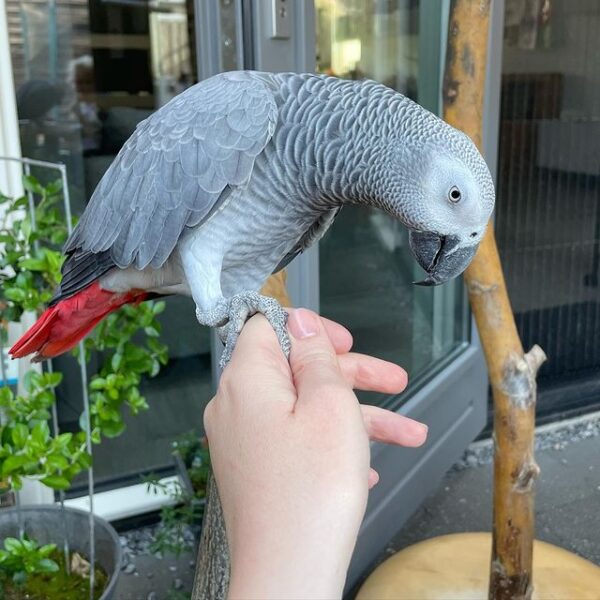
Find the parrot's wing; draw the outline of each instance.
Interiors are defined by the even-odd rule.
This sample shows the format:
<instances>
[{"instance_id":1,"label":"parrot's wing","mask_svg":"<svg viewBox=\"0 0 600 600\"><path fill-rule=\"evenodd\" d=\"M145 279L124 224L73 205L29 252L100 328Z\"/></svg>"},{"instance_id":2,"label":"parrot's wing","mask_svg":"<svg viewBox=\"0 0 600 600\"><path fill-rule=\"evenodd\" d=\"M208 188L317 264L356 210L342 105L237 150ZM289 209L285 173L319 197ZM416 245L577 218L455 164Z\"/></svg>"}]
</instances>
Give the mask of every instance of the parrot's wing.
<instances>
[{"instance_id":1,"label":"parrot's wing","mask_svg":"<svg viewBox=\"0 0 600 600\"><path fill-rule=\"evenodd\" d=\"M340 211L342 207L336 207L320 216L315 222L303 235L294 247L285 256L274 269L273 274L277 273L288 265L296 257L313 244L320 240L330 227Z\"/></svg>"},{"instance_id":2,"label":"parrot's wing","mask_svg":"<svg viewBox=\"0 0 600 600\"><path fill-rule=\"evenodd\" d=\"M228 188L245 185L250 178L256 157L262 152L274 133L277 120L277 107L271 81L263 75L244 72L233 72L216 76L188 89L140 124L107 171L95 191L85 212L64 250L69 254L108 253L116 265L123 268L133 264L140 269L150 265L159 268L172 252L184 228L199 224Z\"/></svg>"}]
</instances>

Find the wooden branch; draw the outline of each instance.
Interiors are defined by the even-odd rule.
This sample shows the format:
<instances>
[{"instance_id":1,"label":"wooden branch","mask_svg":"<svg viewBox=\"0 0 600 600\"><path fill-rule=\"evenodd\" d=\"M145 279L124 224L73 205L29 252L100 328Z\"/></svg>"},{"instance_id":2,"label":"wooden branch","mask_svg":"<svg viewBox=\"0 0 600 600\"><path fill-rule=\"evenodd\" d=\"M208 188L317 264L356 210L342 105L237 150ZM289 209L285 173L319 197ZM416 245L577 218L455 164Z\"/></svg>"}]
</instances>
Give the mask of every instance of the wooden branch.
<instances>
[{"instance_id":1,"label":"wooden branch","mask_svg":"<svg viewBox=\"0 0 600 600\"><path fill-rule=\"evenodd\" d=\"M487 362L494 401L494 437L495 441L493 541L489 595L492 600L507 600L530 599L532 591L532 556L534 532L534 483L539 473L533 451L537 370L546 358L543 351L537 346L524 355L508 296L492 226L490 225L475 258L464 276ZM491 0L451 0L447 58L443 92L445 120L468 134L481 150L488 34Z\"/></svg>"},{"instance_id":2,"label":"wooden branch","mask_svg":"<svg viewBox=\"0 0 600 600\"><path fill-rule=\"evenodd\" d=\"M223 600L227 597L230 569L229 553L224 520L216 483L212 471L209 475L207 491L207 501L202 526L202 531L197 560L194 586L192 594L192 600Z\"/></svg>"},{"instance_id":3,"label":"wooden branch","mask_svg":"<svg viewBox=\"0 0 600 600\"><path fill-rule=\"evenodd\" d=\"M203 519L202 532L197 558L195 580L191 600L225 600L227 596L230 572L230 560L225 525L221 505L215 480L211 471L209 478L207 493L207 502ZM282 306L291 306L291 302L285 286L286 280L286 274L284 270L269 278L261 291L262 294L276 298Z\"/></svg>"}]
</instances>

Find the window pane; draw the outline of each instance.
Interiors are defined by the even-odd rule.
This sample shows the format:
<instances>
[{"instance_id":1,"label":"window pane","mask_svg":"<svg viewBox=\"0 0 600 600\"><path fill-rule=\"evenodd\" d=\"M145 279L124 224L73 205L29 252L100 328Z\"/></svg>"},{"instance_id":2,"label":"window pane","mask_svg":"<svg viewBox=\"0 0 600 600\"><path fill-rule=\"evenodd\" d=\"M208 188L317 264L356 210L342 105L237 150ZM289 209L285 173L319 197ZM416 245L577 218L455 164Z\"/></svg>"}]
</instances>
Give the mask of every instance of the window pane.
<instances>
[{"instance_id":1,"label":"window pane","mask_svg":"<svg viewBox=\"0 0 600 600\"><path fill-rule=\"evenodd\" d=\"M67 164L73 211L80 215L101 177L137 124L196 80L192 0L59 0L55 3L32 0L8 0L7 6L23 156ZM201 405L211 397L210 335L208 329L199 327L195 319L193 302L189 299L169 297L165 311L160 317L163 327L162 339L169 347L170 362L156 378L145 380L141 390L150 405L150 410L135 417L127 416L127 430L121 437L105 441L95 448L95 475L99 484L120 485L130 478L138 482L138 473L171 465L170 444L175 437L193 427L201 428ZM82 409L79 370L72 358L68 356L55 360L55 367L66 372L65 381L60 390L58 409L61 429L74 429ZM92 374L104 357L94 357L89 369ZM50 176L36 171L36 175L43 179Z\"/></svg>"},{"instance_id":2,"label":"window pane","mask_svg":"<svg viewBox=\"0 0 600 600\"><path fill-rule=\"evenodd\" d=\"M352 331L355 339L355 349L399 363L409 372L414 390L419 381L423 381L468 339L468 314L461 281L449 283L439 288L422 288L412 284L420 275L408 247L407 231L401 224L382 213L352 208L342 210L334 226L320 244L321 311L325 316L340 321ZM425 77L438 77L438 73L419 73L419 24L424 10L434 10L433 4L411 0L316 0L317 30L317 62L319 71L350 79L374 78L417 101ZM381 403L390 399L366 393L362 400Z\"/></svg>"},{"instance_id":3,"label":"window pane","mask_svg":"<svg viewBox=\"0 0 600 600\"><path fill-rule=\"evenodd\" d=\"M506 5L503 58L496 228L499 247L518 328L525 348L538 342L550 358L539 371L538 418L547 419L553 414L595 409L599 407L598 376L600 369L600 111L600 42L597 25L600 20L600 3L584 0L556 0L552 2L524 3L511 0Z\"/></svg>"}]
</instances>

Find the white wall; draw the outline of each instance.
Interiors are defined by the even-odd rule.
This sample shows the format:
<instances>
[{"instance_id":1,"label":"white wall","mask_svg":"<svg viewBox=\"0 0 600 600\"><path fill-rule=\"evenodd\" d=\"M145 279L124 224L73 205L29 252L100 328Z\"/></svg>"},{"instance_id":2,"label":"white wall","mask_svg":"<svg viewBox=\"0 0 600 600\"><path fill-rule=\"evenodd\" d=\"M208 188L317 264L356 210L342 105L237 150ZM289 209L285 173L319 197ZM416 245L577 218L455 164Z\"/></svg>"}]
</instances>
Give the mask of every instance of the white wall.
<instances>
[{"instance_id":1,"label":"white wall","mask_svg":"<svg viewBox=\"0 0 600 600\"><path fill-rule=\"evenodd\" d=\"M6 16L5 0L0 0L0 157L11 157L20 158L21 154L15 97ZM21 183L21 168L19 164L0 160L0 191L9 196L21 195L23 191Z\"/></svg>"}]
</instances>

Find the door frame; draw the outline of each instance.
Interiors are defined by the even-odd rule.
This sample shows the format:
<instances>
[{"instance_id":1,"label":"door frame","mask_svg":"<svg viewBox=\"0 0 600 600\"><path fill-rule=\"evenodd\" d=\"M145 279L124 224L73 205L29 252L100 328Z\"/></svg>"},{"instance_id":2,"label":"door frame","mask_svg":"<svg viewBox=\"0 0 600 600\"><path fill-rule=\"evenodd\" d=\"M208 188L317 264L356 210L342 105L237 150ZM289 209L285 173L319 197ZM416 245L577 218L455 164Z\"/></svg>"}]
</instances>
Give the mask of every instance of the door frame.
<instances>
[{"instance_id":1,"label":"door frame","mask_svg":"<svg viewBox=\"0 0 600 600\"><path fill-rule=\"evenodd\" d=\"M380 474L380 482L370 493L369 502L347 578L347 589L351 589L362 579L386 545L424 500L437 486L447 471L486 424L488 389L487 371L475 323L472 319L468 344L454 353L448 363L404 403L397 412L429 424L429 441L420 449L400 449L372 443L372 465ZM271 37L271 0L231 0L238 17L236 38L239 68L273 71L313 72L315 68L315 14L313 1L287 0L291 21L289 38L280 39ZM484 116L483 153L495 179L498 137L504 0L492 2ZM425 56L426 70L437 74L437 92L434 78L430 79L422 102L433 111L441 109L441 82L445 53L449 0L428 0L420 19L429 36L420 39L420 50ZM219 48L223 42L219 20L220 0L195 0L197 11L196 23L199 75L200 80L219 72L223 65ZM292 262L288 269L288 288L294 305L319 310L319 251L317 245Z\"/></svg>"}]
</instances>

